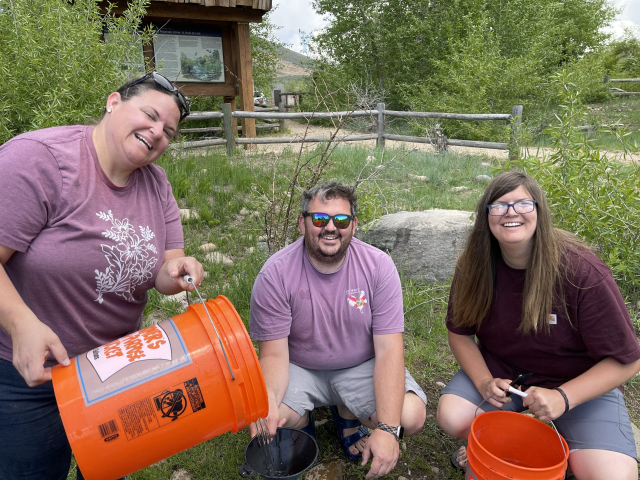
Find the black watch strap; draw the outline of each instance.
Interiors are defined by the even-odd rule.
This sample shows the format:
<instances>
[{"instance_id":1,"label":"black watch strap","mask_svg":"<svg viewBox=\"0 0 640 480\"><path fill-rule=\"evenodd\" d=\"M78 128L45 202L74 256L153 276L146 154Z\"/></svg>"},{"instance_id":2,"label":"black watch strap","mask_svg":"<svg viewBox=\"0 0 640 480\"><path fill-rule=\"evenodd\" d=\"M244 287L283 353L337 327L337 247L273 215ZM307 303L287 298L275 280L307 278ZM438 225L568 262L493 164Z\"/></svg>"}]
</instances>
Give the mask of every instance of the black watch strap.
<instances>
[{"instance_id":1,"label":"black watch strap","mask_svg":"<svg viewBox=\"0 0 640 480\"><path fill-rule=\"evenodd\" d=\"M404 429L402 426L391 426L381 422L379 422L376 428L383 430L395 436L396 440L400 441L403 437Z\"/></svg>"}]
</instances>

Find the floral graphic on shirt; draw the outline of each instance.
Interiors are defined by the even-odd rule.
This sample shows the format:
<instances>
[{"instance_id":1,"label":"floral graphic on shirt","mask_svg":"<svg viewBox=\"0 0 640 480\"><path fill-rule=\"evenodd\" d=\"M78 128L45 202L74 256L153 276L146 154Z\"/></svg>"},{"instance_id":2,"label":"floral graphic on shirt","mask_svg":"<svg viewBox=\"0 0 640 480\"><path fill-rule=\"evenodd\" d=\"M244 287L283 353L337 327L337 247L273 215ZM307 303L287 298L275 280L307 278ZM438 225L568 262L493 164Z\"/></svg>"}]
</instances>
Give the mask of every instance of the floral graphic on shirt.
<instances>
[{"instance_id":1,"label":"floral graphic on shirt","mask_svg":"<svg viewBox=\"0 0 640 480\"><path fill-rule=\"evenodd\" d=\"M152 271L157 263L157 248L151 241L156 235L147 227L139 226L139 235L126 217L122 220L115 219L110 209L108 213L100 212L96 214L100 219L111 223L111 228L102 232L106 238L113 241L113 245L101 244L101 248L104 253L109 265L104 272L95 269L96 276L98 297L95 299L102 305L104 293L113 293L133 302L133 293L136 287L152 278Z\"/></svg>"},{"instance_id":2,"label":"floral graphic on shirt","mask_svg":"<svg viewBox=\"0 0 640 480\"><path fill-rule=\"evenodd\" d=\"M363 311L364 306L368 303L367 299L365 297L365 293L364 291L360 291L360 296L356 298L356 294L352 294L347 297L347 302L348 300L349 305L355 307L359 309L361 313L365 313Z\"/></svg>"}]
</instances>

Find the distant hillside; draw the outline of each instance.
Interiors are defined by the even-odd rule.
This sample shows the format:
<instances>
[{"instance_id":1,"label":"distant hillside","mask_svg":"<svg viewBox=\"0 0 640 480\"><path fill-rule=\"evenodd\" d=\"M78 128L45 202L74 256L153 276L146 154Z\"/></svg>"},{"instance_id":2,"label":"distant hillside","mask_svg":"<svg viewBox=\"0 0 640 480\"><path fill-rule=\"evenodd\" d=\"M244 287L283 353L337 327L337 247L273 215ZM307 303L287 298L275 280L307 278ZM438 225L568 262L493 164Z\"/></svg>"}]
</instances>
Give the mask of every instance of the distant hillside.
<instances>
[{"instance_id":1,"label":"distant hillside","mask_svg":"<svg viewBox=\"0 0 640 480\"><path fill-rule=\"evenodd\" d=\"M281 48L280 50L282 57L282 64L278 70L276 75L279 82L283 84L292 79L296 78L305 77L311 74L311 70L303 64L311 59L303 54L298 53L286 48Z\"/></svg>"},{"instance_id":2,"label":"distant hillside","mask_svg":"<svg viewBox=\"0 0 640 480\"><path fill-rule=\"evenodd\" d=\"M287 48L281 47L280 51L283 61L291 63L297 66L301 66L305 62L309 62L310 58L303 54L298 53L291 50Z\"/></svg>"}]
</instances>

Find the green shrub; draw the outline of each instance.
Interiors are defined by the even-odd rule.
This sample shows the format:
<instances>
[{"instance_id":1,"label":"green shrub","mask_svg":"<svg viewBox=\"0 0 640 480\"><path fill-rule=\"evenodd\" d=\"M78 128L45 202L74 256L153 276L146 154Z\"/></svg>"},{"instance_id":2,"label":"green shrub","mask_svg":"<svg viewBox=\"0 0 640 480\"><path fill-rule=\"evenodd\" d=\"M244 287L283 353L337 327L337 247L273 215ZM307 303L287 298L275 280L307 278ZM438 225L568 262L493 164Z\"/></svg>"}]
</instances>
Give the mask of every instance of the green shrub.
<instances>
[{"instance_id":1,"label":"green shrub","mask_svg":"<svg viewBox=\"0 0 640 480\"><path fill-rule=\"evenodd\" d=\"M102 14L99 0L21 0L12 2L0 1L0 76L3 80L0 89L0 144L22 132L58 125L85 123L88 118L100 116L108 95L125 81L132 69L137 73L140 66L144 65L140 43L149 39L150 31L137 32L149 0L132 0L124 14L117 17L109 10ZM104 31L108 32L107 40L103 39Z\"/></svg>"},{"instance_id":2,"label":"green shrub","mask_svg":"<svg viewBox=\"0 0 640 480\"><path fill-rule=\"evenodd\" d=\"M552 78L552 85L561 91L560 113L556 115L556 122L544 131L550 136L553 152L548 158L526 157L514 163L507 162L506 167L517 166L536 178L549 198L556 225L578 235L590 244L611 269L624 295L636 296L640 288L640 233L638 229L640 222L640 164L627 158L612 158L611 153L603 151L589 138L577 128L586 114L571 74L563 71ZM617 129L618 150L628 153L636 149L627 140L627 133Z\"/></svg>"}]
</instances>

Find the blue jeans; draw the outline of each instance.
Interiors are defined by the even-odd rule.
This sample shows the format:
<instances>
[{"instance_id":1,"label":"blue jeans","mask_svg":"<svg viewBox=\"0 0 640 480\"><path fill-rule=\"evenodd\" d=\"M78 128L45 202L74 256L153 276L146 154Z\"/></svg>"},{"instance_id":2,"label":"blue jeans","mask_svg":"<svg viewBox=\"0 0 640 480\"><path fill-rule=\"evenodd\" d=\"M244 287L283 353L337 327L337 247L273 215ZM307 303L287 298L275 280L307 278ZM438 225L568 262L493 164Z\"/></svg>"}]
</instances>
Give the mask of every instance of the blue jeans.
<instances>
[{"instance_id":1,"label":"blue jeans","mask_svg":"<svg viewBox=\"0 0 640 480\"><path fill-rule=\"evenodd\" d=\"M10 362L0 359L0 478L4 480L44 480L66 480L69 471L71 459L71 449L66 436L56 402L51 381L35 387L29 387L18 372Z\"/></svg>"}]
</instances>

